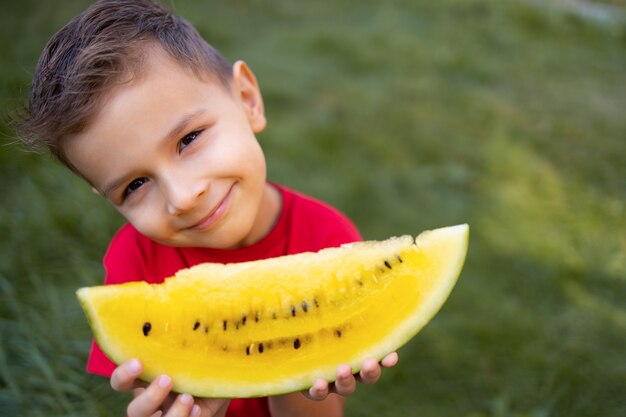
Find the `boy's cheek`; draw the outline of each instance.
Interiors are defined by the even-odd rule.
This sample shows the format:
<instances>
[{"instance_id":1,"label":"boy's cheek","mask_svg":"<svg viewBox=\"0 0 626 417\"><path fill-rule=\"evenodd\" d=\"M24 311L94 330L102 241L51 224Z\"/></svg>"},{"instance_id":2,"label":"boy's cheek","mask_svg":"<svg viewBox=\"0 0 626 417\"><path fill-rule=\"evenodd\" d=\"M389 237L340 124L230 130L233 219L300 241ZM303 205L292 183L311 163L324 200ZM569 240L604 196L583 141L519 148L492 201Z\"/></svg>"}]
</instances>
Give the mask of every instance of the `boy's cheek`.
<instances>
[{"instance_id":1,"label":"boy's cheek","mask_svg":"<svg viewBox=\"0 0 626 417\"><path fill-rule=\"evenodd\" d=\"M141 209L129 210L121 208L118 208L118 212L136 229L142 234L157 241L160 234L162 234L163 225L159 225L158 217L147 208Z\"/></svg>"}]
</instances>

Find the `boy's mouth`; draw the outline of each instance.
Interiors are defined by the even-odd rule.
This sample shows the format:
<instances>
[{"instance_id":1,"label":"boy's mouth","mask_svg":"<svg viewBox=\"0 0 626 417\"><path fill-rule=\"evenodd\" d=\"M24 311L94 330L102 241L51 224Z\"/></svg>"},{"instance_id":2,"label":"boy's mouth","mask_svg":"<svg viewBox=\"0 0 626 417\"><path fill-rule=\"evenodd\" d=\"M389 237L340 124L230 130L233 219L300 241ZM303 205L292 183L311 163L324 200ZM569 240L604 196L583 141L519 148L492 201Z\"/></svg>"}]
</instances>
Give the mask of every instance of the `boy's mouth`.
<instances>
[{"instance_id":1,"label":"boy's mouth","mask_svg":"<svg viewBox=\"0 0 626 417\"><path fill-rule=\"evenodd\" d=\"M229 189L226 194L206 216L202 218L197 222L185 228L191 230L205 230L211 227L215 223L219 220L226 211L234 185L234 183Z\"/></svg>"}]
</instances>

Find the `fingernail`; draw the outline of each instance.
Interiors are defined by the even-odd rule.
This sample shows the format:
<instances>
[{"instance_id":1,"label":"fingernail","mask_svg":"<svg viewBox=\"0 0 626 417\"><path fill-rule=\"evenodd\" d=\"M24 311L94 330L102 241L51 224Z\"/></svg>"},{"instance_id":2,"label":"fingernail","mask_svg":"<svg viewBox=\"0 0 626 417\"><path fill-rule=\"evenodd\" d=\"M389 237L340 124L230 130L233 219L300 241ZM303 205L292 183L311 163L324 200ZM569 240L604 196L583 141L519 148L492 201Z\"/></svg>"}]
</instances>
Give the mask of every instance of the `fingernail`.
<instances>
[{"instance_id":1,"label":"fingernail","mask_svg":"<svg viewBox=\"0 0 626 417\"><path fill-rule=\"evenodd\" d=\"M321 384L315 384L312 388L311 390L313 394L319 394L323 392L324 388L325 387Z\"/></svg>"},{"instance_id":2,"label":"fingernail","mask_svg":"<svg viewBox=\"0 0 626 417\"><path fill-rule=\"evenodd\" d=\"M171 379L170 377L166 375L163 375L159 377L158 381L158 385L162 388L169 388L169 387L171 383Z\"/></svg>"},{"instance_id":3,"label":"fingernail","mask_svg":"<svg viewBox=\"0 0 626 417\"><path fill-rule=\"evenodd\" d=\"M191 395L187 394L181 394L179 398L182 404L183 403L185 405L190 405L193 401L193 399Z\"/></svg>"},{"instance_id":4,"label":"fingernail","mask_svg":"<svg viewBox=\"0 0 626 417\"><path fill-rule=\"evenodd\" d=\"M346 379L349 378L352 373L352 371L350 367L348 366L342 366L338 371L338 378L342 379Z\"/></svg>"},{"instance_id":5,"label":"fingernail","mask_svg":"<svg viewBox=\"0 0 626 417\"><path fill-rule=\"evenodd\" d=\"M201 410L199 406L198 405L194 405L192 408L190 415L193 417L196 417L200 415Z\"/></svg>"},{"instance_id":6,"label":"fingernail","mask_svg":"<svg viewBox=\"0 0 626 417\"><path fill-rule=\"evenodd\" d=\"M134 360L129 361L127 365L127 370L132 374L137 374L140 372L141 366L140 362L138 360L134 359Z\"/></svg>"},{"instance_id":7,"label":"fingernail","mask_svg":"<svg viewBox=\"0 0 626 417\"><path fill-rule=\"evenodd\" d=\"M318 395L322 395L326 388L326 381L321 379L317 379L311 389L311 394Z\"/></svg>"}]
</instances>

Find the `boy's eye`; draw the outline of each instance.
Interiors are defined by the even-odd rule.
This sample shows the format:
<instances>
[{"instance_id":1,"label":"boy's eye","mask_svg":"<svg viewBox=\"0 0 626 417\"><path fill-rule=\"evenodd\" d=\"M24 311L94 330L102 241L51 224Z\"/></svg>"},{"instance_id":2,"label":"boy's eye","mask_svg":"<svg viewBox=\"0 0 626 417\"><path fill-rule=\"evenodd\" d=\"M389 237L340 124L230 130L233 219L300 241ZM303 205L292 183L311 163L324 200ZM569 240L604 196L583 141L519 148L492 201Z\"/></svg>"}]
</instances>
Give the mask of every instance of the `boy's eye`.
<instances>
[{"instance_id":1,"label":"boy's eye","mask_svg":"<svg viewBox=\"0 0 626 417\"><path fill-rule=\"evenodd\" d=\"M195 131L186 135L180 140L179 145L179 151L183 149L193 142L198 136L201 132L199 131Z\"/></svg>"},{"instance_id":2,"label":"boy's eye","mask_svg":"<svg viewBox=\"0 0 626 417\"><path fill-rule=\"evenodd\" d=\"M124 198L141 187L142 185L148 181L148 179L144 177L140 178L138 178L131 181L124 191L123 196Z\"/></svg>"}]
</instances>

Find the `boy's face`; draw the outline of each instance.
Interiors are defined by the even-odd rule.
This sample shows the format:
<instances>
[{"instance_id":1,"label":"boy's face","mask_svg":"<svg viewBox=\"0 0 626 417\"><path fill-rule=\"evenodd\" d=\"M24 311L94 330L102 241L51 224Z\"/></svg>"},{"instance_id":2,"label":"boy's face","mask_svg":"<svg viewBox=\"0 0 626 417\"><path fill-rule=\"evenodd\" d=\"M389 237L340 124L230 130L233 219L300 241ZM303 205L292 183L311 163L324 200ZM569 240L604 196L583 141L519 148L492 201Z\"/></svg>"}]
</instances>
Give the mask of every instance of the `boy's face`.
<instances>
[{"instance_id":1,"label":"boy's face","mask_svg":"<svg viewBox=\"0 0 626 417\"><path fill-rule=\"evenodd\" d=\"M265 126L262 100L254 76L242 62L235 63L230 91L217 81L201 79L156 48L150 54L141 77L129 84L117 88L105 96L102 108L87 129L67 142L66 149L70 161L117 210L144 235L166 245L223 248L238 247L253 243L269 230L279 210L274 193L266 184L266 169L264 155L255 137Z\"/></svg>"}]
</instances>

